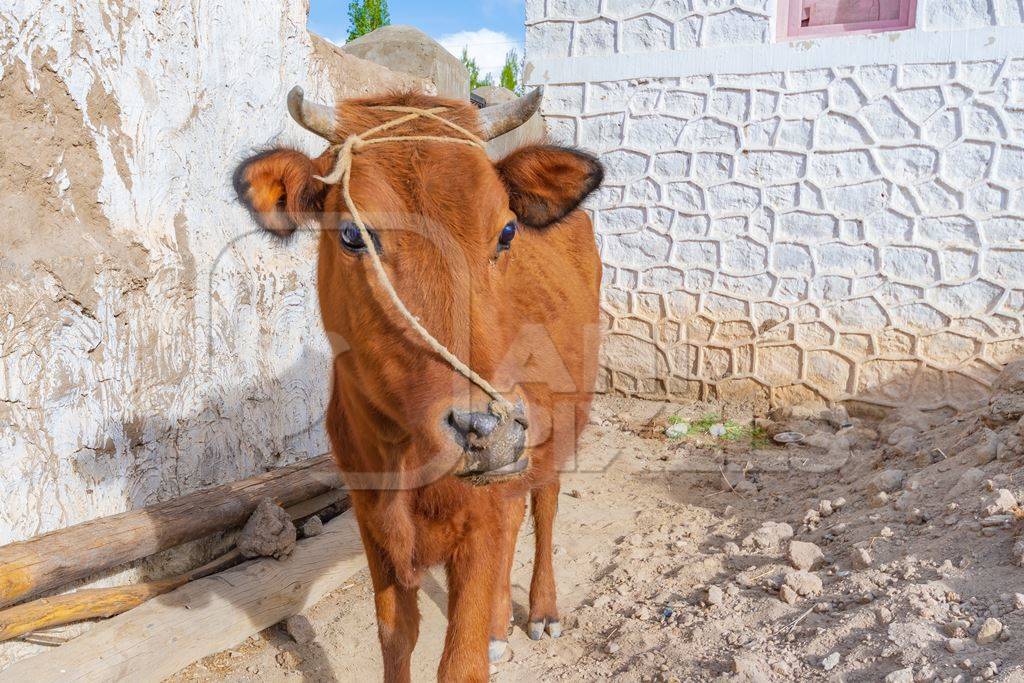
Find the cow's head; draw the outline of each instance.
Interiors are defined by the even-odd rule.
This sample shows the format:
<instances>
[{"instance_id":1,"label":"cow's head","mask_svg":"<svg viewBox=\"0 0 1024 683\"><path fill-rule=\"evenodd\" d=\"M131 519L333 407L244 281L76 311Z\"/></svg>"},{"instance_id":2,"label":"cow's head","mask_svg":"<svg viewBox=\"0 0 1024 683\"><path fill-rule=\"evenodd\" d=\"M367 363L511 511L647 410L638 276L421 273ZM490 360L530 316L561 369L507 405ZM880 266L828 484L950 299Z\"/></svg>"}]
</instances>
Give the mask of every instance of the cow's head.
<instances>
[{"instance_id":1,"label":"cow's head","mask_svg":"<svg viewBox=\"0 0 1024 683\"><path fill-rule=\"evenodd\" d=\"M333 144L315 159L292 149L274 148L245 160L234 173L237 193L260 227L284 238L306 224L319 227L318 291L324 327L335 345L334 390L328 428L354 447L373 450L366 442L381 444L379 452L361 453L366 469L389 471L425 468L420 478L437 476L439 466L481 482L521 472L529 463L522 457L529 406L512 420L498 421L489 398L430 349L393 307L372 268L366 246L343 197L341 185L322 182L336 164L339 143L403 114L381 107L444 108L438 115L487 140L523 124L539 107L540 92L480 112L466 103L413 94L345 101L331 108L306 102L297 88L289 96L289 111L300 124ZM595 158L576 150L540 145L521 148L494 164L478 146L429 140L397 140L358 149L351 166L350 194L373 239L390 280L402 301L432 335L515 404L522 405L514 370L505 362L518 332L531 259L544 259L546 237L601 182L602 168ZM465 138L450 127L428 117L420 117L379 134L393 137L426 136Z\"/></svg>"}]
</instances>

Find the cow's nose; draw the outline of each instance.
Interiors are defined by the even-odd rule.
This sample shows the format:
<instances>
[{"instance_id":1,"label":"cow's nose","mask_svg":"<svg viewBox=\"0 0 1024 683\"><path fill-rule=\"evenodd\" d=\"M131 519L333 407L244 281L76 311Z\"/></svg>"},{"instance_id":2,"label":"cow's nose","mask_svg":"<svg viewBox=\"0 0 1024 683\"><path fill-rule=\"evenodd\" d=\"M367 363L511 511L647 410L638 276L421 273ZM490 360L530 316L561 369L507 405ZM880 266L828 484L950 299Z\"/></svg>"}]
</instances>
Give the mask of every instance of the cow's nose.
<instances>
[{"instance_id":1,"label":"cow's nose","mask_svg":"<svg viewBox=\"0 0 1024 683\"><path fill-rule=\"evenodd\" d=\"M494 432L499 423L499 418L489 412L476 412L451 409L448 418L448 422L465 441L468 446L475 446L482 440L488 439Z\"/></svg>"}]
</instances>

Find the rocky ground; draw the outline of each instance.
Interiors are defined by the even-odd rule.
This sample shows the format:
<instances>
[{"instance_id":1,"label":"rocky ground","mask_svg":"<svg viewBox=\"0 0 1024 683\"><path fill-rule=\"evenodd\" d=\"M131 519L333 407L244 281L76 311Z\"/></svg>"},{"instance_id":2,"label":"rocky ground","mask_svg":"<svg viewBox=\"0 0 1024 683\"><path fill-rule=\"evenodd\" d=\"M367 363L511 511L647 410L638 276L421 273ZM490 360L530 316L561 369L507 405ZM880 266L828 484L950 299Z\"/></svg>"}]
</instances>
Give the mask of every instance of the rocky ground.
<instances>
[{"instance_id":1,"label":"rocky ground","mask_svg":"<svg viewBox=\"0 0 1024 683\"><path fill-rule=\"evenodd\" d=\"M722 415L716 405L677 405L610 398L599 399L583 441L579 462L564 477L555 553L565 634L558 640L530 641L523 631L533 535L525 525L514 571L515 625L506 659L492 667L494 681L550 680L699 681L707 680L968 681L1024 679L1024 542L1016 537L1022 525L1024 398L1024 362L1003 372L987 406L960 415L899 410L879 421L834 409L801 407L779 410L762 419L738 412ZM309 680L320 681L376 680L381 672L368 579L365 573L320 602L306 617L261 633L234 650L208 658L176 676L175 681ZM421 603L424 618L414 663L416 680L432 680L443 639L443 576L436 572L427 580ZM788 432L799 442L781 445Z\"/></svg>"}]
</instances>

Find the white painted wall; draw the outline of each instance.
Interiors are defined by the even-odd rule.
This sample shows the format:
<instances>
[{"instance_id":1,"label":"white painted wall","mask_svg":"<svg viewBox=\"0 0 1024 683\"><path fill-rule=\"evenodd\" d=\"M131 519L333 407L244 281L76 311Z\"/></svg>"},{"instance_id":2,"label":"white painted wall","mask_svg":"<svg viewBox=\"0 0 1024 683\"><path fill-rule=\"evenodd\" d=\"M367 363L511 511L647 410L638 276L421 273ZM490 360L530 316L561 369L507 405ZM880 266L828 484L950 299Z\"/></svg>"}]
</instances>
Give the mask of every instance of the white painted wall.
<instances>
[{"instance_id":1,"label":"white painted wall","mask_svg":"<svg viewBox=\"0 0 1024 683\"><path fill-rule=\"evenodd\" d=\"M323 99L423 83L311 42L303 0L97 3L91 0L15 0L0 9L0 230L0 545L96 517L127 510L327 451L321 423L329 354L316 311L314 238L306 233L285 246L256 233L252 222L235 201L230 183L233 168L248 152L278 140L317 152L325 145L289 121L284 94L296 83ZM16 654L20 644L0 645L0 666ZM188 564L186 555L163 560Z\"/></svg>"},{"instance_id":2,"label":"white painted wall","mask_svg":"<svg viewBox=\"0 0 1024 683\"><path fill-rule=\"evenodd\" d=\"M530 0L527 4L527 53L534 83L547 85L544 114L554 138L597 152L608 166L607 183L590 203L606 268L604 386L625 394L777 402L856 399L876 404L963 405L979 398L1001 364L1024 354L1024 35L1020 0L919 0L917 31L773 44L775 3L768 0Z\"/></svg>"}]
</instances>

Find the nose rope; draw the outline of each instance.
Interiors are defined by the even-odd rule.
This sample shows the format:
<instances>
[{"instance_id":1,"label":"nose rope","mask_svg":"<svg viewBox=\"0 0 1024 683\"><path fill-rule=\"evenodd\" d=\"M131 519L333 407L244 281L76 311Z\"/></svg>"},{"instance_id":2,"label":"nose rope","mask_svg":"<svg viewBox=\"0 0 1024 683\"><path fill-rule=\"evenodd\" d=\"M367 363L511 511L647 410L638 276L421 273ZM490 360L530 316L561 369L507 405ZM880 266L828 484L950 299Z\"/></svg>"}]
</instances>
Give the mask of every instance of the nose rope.
<instances>
[{"instance_id":1,"label":"nose rope","mask_svg":"<svg viewBox=\"0 0 1024 683\"><path fill-rule=\"evenodd\" d=\"M313 176L326 184L341 184L342 194L347 208L365 244L377 277L393 305L429 347L439 355L455 370L486 392L493 400L489 408L503 422L509 419L514 411L513 405L485 379L466 364L433 336L407 308L394 288L382 264L374 242L350 194L350 182L354 155L369 145L397 141L423 141L462 144L486 149L486 143L473 133L439 115L446 107L426 109L400 106L380 106L375 109L405 114L358 134L349 135L342 144L332 146L338 153L333 170L326 176ZM424 135L368 137L421 117L433 119L462 134L464 138Z\"/></svg>"}]
</instances>

